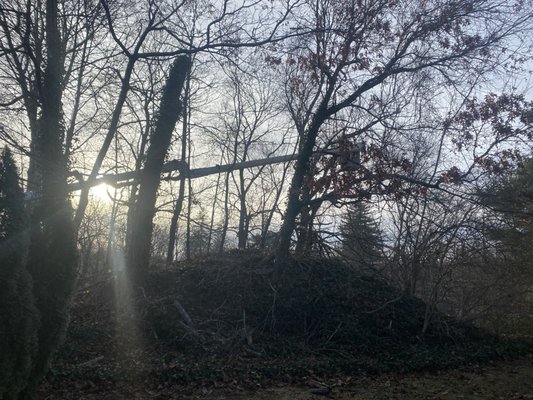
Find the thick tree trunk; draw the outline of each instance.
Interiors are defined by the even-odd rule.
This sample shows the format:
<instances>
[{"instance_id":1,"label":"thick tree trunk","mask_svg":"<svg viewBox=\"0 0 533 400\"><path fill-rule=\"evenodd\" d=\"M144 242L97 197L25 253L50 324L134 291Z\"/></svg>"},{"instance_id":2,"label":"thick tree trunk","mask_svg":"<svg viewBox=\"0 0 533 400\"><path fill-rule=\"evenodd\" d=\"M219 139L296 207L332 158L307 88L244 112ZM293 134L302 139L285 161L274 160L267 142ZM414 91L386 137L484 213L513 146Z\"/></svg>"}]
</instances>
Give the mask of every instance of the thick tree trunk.
<instances>
[{"instance_id":1,"label":"thick tree trunk","mask_svg":"<svg viewBox=\"0 0 533 400\"><path fill-rule=\"evenodd\" d=\"M40 315L41 325L38 335L38 352L33 362L31 375L22 398L32 398L39 382L48 369L51 357L62 340L68 323L70 303L77 271L76 264L76 255L75 232L72 222L72 211L68 198L67 177L68 173L67 162L62 146L64 132L62 121L63 114L61 98L62 94L63 58L60 35L58 28L58 7L57 0L46 0L46 38L47 58L42 87L42 113L38 124L39 130L37 159L39 160L42 174L40 200L33 210L31 218L31 240L28 259L28 269L33 278L36 305Z\"/></svg>"},{"instance_id":2,"label":"thick tree trunk","mask_svg":"<svg viewBox=\"0 0 533 400\"><path fill-rule=\"evenodd\" d=\"M176 178L170 177L165 180L179 180L182 176L188 179L195 179L215 174L234 171L243 168L250 168L296 160L298 156L292 155L287 155L283 156L278 156L235 163L218 165L211 167L206 167L188 170L188 163L182 163L181 160L172 160L164 164L161 173L169 173L175 171L179 171L181 175ZM138 170L116 174L109 174L98 178L91 182L83 183L78 182L69 184L68 187L70 192L79 190L83 187L89 186L93 187L103 183L107 183L114 186L120 187L134 184L140 177L142 170Z\"/></svg>"},{"instance_id":3,"label":"thick tree trunk","mask_svg":"<svg viewBox=\"0 0 533 400\"><path fill-rule=\"evenodd\" d=\"M37 103L34 99L29 100L24 102L28 116L31 138L29 163L27 175L27 182L26 189L28 193L35 193L40 190L42 183L42 177L39 158L41 153L38 148L39 138L40 133L39 133L37 117L38 111ZM38 97L37 93L33 93L34 97Z\"/></svg>"},{"instance_id":4,"label":"thick tree trunk","mask_svg":"<svg viewBox=\"0 0 533 400\"><path fill-rule=\"evenodd\" d=\"M296 220L302 206L301 195L303 186L305 183L305 177L309 169L309 163L313 153L320 127L327 117L325 108L328 98L326 97L322 102L321 106L314 116L309 128L303 138L299 153L296 161L295 170L289 190L287 207L282 226L280 230L277 247L275 254L275 263L277 274L281 271L289 255L292 235L296 226Z\"/></svg>"},{"instance_id":5,"label":"thick tree trunk","mask_svg":"<svg viewBox=\"0 0 533 400\"><path fill-rule=\"evenodd\" d=\"M145 119L146 120L145 127L142 134L141 141L138 154L135 161L135 169L134 173L140 176L142 168L143 161L150 136L151 124L151 111L149 105L149 101L145 101L143 108ZM127 226L129 226L134 214L135 206L138 190L139 181L134 181L131 187L128 203L127 220ZM113 249L112 247L113 243L109 242L108 247L108 261L110 261L110 257ZM115 201L113 205L113 210L117 210L117 204ZM115 166L117 166L117 160L115 160ZM114 225L114 219L112 219Z\"/></svg>"},{"instance_id":6,"label":"thick tree trunk","mask_svg":"<svg viewBox=\"0 0 533 400\"><path fill-rule=\"evenodd\" d=\"M185 80L191 64L189 58L185 56L180 56L175 61L170 71L163 93L157 123L150 139L150 145L147 152L145 166L140 176L139 185L139 192L135 203L132 217L128 227L126 248L127 254L127 265L133 279L141 279L148 269L150 257L150 250L157 193L160 181L160 175L176 123L181 113L182 107L179 98L183 88Z\"/></svg>"}]
</instances>

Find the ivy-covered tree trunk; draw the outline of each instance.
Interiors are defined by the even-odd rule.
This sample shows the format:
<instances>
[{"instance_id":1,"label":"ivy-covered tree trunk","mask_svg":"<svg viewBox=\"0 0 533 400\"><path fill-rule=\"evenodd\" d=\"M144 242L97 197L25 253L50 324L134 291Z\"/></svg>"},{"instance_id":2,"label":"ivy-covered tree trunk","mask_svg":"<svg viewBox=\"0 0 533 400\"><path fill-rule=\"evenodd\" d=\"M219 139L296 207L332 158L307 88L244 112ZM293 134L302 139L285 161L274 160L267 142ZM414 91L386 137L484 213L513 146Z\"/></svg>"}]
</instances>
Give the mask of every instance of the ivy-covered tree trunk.
<instances>
[{"instance_id":1,"label":"ivy-covered tree trunk","mask_svg":"<svg viewBox=\"0 0 533 400\"><path fill-rule=\"evenodd\" d=\"M40 316L41 327L38 332L38 349L32 364L32 369L26 388L20 398L29 399L33 397L39 382L48 370L51 357L63 339L69 320L69 310L77 272L77 257L75 239L75 232L72 221L72 212L67 187L67 177L68 173L67 160L63 152L63 143L64 133L61 84L64 72L62 44L58 26L58 7L57 0L46 0L46 67L43 74L41 89L42 110L38 123L37 151L33 156L41 171L41 181L35 184L37 191L30 216L30 242L27 267L33 279L36 306Z\"/></svg>"},{"instance_id":2,"label":"ivy-covered tree trunk","mask_svg":"<svg viewBox=\"0 0 533 400\"><path fill-rule=\"evenodd\" d=\"M146 161L139 180L139 190L131 217L128 222L127 243L127 265L133 279L139 281L147 271L150 258L150 249L155 211L155 206L160 179L161 170L171 142L171 137L177 121L182 111L182 105L180 101L180 97L186 77L191 67L191 62L188 56L180 56L175 61L171 68L163 93L158 116L155 128L150 138L150 143L146 156Z\"/></svg>"},{"instance_id":3,"label":"ivy-covered tree trunk","mask_svg":"<svg viewBox=\"0 0 533 400\"><path fill-rule=\"evenodd\" d=\"M183 204L185 197L186 176L180 170L180 175L178 197L175 203L169 231L169 239L166 262L170 264L173 261L175 254L176 241L178 232L178 222L183 208ZM188 118L189 110L190 82L191 76L188 72L184 92L182 129L181 146L181 159L182 163L186 162L188 149L188 137L189 125Z\"/></svg>"},{"instance_id":4,"label":"ivy-covered tree trunk","mask_svg":"<svg viewBox=\"0 0 533 400\"><path fill-rule=\"evenodd\" d=\"M2 153L0 160L0 399L17 399L20 393L26 386L31 369L31 364L37 348L37 333L39 326L39 319L35 308L32 290L32 280L25 265L28 241L27 234L27 221L24 208L23 194L15 165L9 150L5 149Z\"/></svg>"}]
</instances>

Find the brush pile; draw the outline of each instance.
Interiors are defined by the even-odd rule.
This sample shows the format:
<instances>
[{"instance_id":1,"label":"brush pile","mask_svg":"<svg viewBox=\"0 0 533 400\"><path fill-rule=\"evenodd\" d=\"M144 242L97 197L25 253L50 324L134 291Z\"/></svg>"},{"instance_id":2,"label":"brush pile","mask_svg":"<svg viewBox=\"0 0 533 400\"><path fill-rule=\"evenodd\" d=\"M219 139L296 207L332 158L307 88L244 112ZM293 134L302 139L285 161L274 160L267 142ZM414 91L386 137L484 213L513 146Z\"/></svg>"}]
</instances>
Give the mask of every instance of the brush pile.
<instances>
[{"instance_id":1,"label":"brush pile","mask_svg":"<svg viewBox=\"0 0 533 400\"><path fill-rule=\"evenodd\" d=\"M175 385L231 385L254 388L279 382L301 382L309 379L374 374L391 371L437 370L509 356L515 356L531 351L531 346L512 340L502 340L437 312L426 331L422 333L427 305L418 299L406 296L379 278L362 274L339 260L291 259L281 274L273 274L273 262L260 253L251 251L241 252L234 251L217 257L200 259L152 272L142 288L131 288L136 314L132 316L113 305L120 299L113 287L118 283L111 277L81 291L75 301L66 342L58 356L48 377L48 390L72 392L73 385L84 384L79 393L89 390L112 392L122 385L159 388Z\"/></svg>"},{"instance_id":2,"label":"brush pile","mask_svg":"<svg viewBox=\"0 0 533 400\"><path fill-rule=\"evenodd\" d=\"M483 335L471 326L457 322L439 313L422 336L422 330L426 305L416 298L408 297L378 278L360 274L349 266L337 260L302 259L289 261L281 277L274 279L272 263L259 253L235 251L218 257L202 259L182 266L175 270L153 274L145 290L152 297L145 312L145 318L153 332L159 339L183 349L236 350L243 349L250 354L287 355L306 353L345 352L360 354L400 352L414 345L438 346L477 340Z\"/></svg>"}]
</instances>

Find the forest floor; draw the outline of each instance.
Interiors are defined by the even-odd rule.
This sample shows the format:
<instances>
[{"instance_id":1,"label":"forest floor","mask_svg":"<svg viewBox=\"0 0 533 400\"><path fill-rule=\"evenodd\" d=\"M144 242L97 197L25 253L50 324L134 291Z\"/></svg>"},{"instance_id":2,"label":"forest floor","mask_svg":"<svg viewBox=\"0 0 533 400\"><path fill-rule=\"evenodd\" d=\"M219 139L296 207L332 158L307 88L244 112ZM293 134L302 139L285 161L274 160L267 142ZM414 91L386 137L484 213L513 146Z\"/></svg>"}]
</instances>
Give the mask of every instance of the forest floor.
<instances>
[{"instance_id":1,"label":"forest floor","mask_svg":"<svg viewBox=\"0 0 533 400\"><path fill-rule=\"evenodd\" d=\"M178 385L148 384L102 382L97 385L80 377L79 381L47 383L42 386L39 400L66 399L94 400L99 399L162 399L251 400L308 400L324 398L343 400L352 399L356 400L429 399L454 400L458 399L473 400L481 399L500 400L533 399L533 356L527 356L516 360L496 361L480 365L467 366L452 370L447 370L430 373L386 374L370 377L340 377L318 383L312 380L296 384L276 383L254 390L246 389L230 383L207 387L195 384L183 386Z\"/></svg>"}]
</instances>

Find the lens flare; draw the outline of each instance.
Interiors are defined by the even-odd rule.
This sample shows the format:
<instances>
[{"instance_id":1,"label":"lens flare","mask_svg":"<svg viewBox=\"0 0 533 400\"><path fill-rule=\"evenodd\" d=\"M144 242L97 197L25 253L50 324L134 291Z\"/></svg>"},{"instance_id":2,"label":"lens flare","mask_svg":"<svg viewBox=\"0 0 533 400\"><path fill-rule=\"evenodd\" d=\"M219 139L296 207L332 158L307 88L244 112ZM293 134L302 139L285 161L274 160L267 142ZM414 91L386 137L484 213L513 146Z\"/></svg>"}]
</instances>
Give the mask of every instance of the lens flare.
<instances>
[{"instance_id":1,"label":"lens flare","mask_svg":"<svg viewBox=\"0 0 533 400\"><path fill-rule=\"evenodd\" d=\"M115 319L115 337L117 345L117 357L123 362L125 367L132 366L134 361L138 360L142 351L141 336L138 317L136 312L135 299L133 293L131 282L126 266L126 261L124 253L121 249L116 248L112 250L110 260L114 283L115 311L116 312Z\"/></svg>"}]
</instances>

